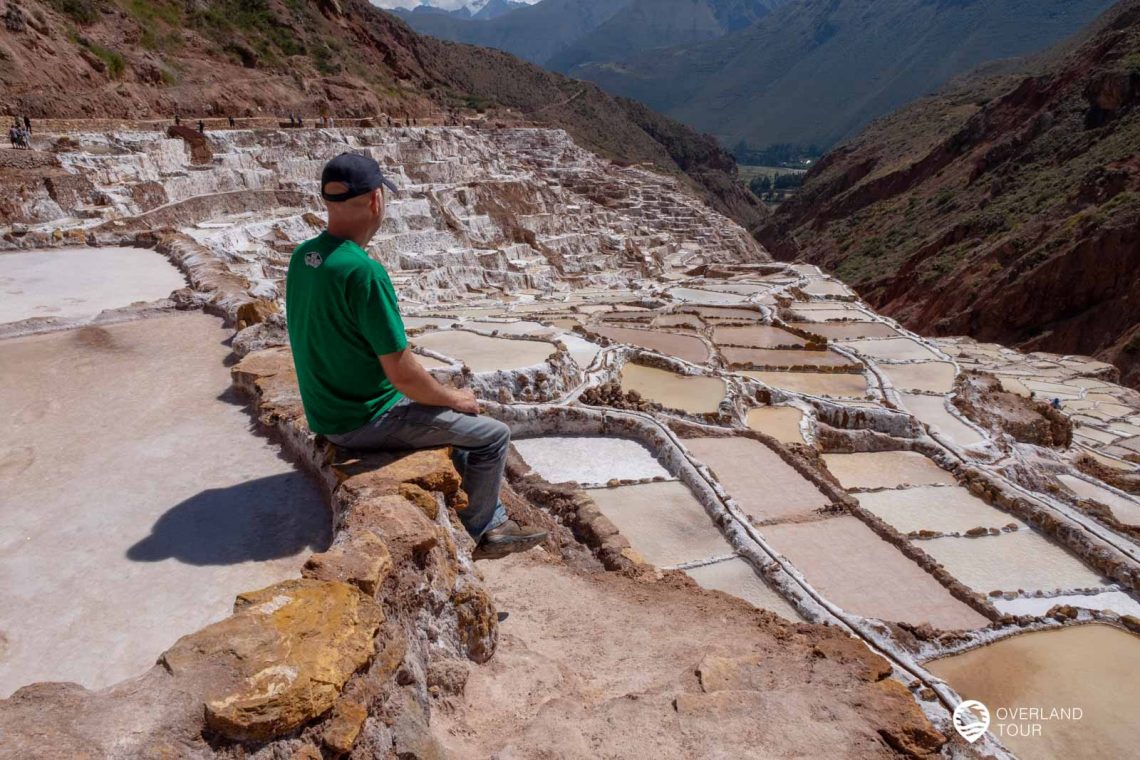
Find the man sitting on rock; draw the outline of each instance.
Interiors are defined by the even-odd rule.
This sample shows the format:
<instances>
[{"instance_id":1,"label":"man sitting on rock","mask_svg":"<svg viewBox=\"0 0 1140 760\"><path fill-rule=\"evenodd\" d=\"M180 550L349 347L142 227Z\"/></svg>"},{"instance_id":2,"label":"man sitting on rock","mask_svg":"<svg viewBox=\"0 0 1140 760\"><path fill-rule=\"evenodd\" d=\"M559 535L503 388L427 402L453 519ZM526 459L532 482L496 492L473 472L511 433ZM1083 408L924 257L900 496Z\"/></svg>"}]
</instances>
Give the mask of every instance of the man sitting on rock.
<instances>
[{"instance_id":1,"label":"man sitting on rock","mask_svg":"<svg viewBox=\"0 0 1140 760\"><path fill-rule=\"evenodd\" d=\"M443 386L426 371L409 348L394 289L385 268L366 253L366 247L382 225L385 211L385 189L396 190L372 158L347 152L328 162L321 176L321 193L328 210L328 230L299 246L292 255L286 282L287 323L302 400L310 428L338 445L354 449L387 451L453 446L453 458L470 501L459 517L476 542L475 558L497 558L534 547L546 538L546 532L521 527L509 518L498 498L511 434L505 423L480 415L480 406L472 392Z\"/></svg>"}]
</instances>

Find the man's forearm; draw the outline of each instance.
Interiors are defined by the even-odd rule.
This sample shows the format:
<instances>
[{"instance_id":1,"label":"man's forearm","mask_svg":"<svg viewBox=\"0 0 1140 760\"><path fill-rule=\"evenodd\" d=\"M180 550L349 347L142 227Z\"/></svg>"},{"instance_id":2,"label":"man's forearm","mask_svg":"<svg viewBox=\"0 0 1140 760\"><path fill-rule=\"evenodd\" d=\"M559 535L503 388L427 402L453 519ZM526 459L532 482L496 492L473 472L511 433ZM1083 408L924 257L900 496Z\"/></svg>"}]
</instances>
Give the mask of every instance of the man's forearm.
<instances>
[{"instance_id":1,"label":"man's forearm","mask_svg":"<svg viewBox=\"0 0 1140 760\"><path fill-rule=\"evenodd\" d=\"M414 401L422 404L434 406L452 406L455 399L454 390L442 385L423 367L409 350L389 367L385 366L386 373L396 389Z\"/></svg>"}]
</instances>

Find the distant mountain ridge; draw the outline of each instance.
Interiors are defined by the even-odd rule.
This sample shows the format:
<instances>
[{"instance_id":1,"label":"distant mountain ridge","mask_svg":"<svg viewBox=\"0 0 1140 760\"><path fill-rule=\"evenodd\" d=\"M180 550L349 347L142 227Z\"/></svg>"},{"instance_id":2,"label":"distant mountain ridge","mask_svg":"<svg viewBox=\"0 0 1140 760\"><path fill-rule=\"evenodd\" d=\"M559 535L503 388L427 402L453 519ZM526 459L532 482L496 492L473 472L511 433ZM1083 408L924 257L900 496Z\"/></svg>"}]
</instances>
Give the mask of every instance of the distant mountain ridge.
<instances>
[{"instance_id":1,"label":"distant mountain ridge","mask_svg":"<svg viewBox=\"0 0 1140 760\"><path fill-rule=\"evenodd\" d=\"M1023 55L1046 47L1081 29L1112 4L1112 0L801 0L784 5L752 26L710 42L646 53L617 62L580 65L568 73L598 83L607 91L640 100L655 109L717 136L728 146L743 141L756 149L778 144L830 146L853 135L873 119L935 90L954 76L990 60Z\"/></svg>"},{"instance_id":2,"label":"distant mountain ridge","mask_svg":"<svg viewBox=\"0 0 1140 760\"><path fill-rule=\"evenodd\" d=\"M872 305L922 334L969 336L1032 350L1093 355L1120 368L1123 383L1140 388L1140 2L1127 0L1114 7L1077 38L996 78L969 78L875 122L858 137L828 154L809 172L799 197L783 206L757 236L780 259L805 259L838 274Z\"/></svg>"},{"instance_id":3,"label":"distant mountain ridge","mask_svg":"<svg viewBox=\"0 0 1140 760\"><path fill-rule=\"evenodd\" d=\"M544 0L538 4L514 9L481 24L456 12L447 14L394 11L418 31L440 38L501 49L555 71L564 72L579 64L624 58L646 50L709 40L748 26L791 0Z\"/></svg>"}]
</instances>

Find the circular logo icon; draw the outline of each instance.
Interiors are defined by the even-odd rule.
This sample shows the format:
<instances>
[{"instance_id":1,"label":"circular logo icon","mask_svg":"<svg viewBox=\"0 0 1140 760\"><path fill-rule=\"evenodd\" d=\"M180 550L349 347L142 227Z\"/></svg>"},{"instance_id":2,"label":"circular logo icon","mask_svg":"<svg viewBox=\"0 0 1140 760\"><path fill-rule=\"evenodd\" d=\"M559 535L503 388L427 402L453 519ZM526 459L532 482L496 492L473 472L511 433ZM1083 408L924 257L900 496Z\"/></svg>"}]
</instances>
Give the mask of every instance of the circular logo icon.
<instances>
[{"instance_id":1,"label":"circular logo icon","mask_svg":"<svg viewBox=\"0 0 1140 760\"><path fill-rule=\"evenodd\" d=\"M953 712L953 724L956 731L971 744L982 736L987 731L990 724L990 715L986 705L976 700L967 700L960 703Z\"/></svg>"},{"instance_id":2,"label":"circular logo icon","mask_svg":"<svg viewBox=\"0 0 1140 760\"><path fill-rule=\"evenodd\" d=\"M305 257L305 263L312 268L317 268L322 265L323 261L322 257L317 252L310 252Z\"/></svg>"}]
</instances>

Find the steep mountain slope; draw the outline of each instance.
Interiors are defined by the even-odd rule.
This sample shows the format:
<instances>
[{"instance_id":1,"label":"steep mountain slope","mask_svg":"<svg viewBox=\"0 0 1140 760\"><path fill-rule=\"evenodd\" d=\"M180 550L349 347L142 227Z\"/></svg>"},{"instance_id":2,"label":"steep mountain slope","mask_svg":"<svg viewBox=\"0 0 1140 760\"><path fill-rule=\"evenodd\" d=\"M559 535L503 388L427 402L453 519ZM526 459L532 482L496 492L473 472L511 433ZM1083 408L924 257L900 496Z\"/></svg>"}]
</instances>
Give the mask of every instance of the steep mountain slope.
<instances>
[{"instance_id":1,"label":"steep mountain slope","mask_svg":"<svg viewBox=\"0 0 1140 760\"><path fill-rule=\"evenodd\" d=\"M385 111L401 119L477 109L497 120L522 121L564 128L584 147L625 163L646 162L672 174L688 173L694 185L715 205L751 229L766 215L762 207L735 179L735 165L712 139L649 112L639 105L609 96L596 87L541 70L498 51L474 48L419 36L398 19L361 0L211 0L189 5L175 0L141 3L130 0L28 0L8 7L0 33L0 109L29 116L133 118L235 114L247 116L298 113L313 118L323 112L344 116L371 116Z\"/></svg>"},{"instance_id":2,"label":"steep mountain slope","mask_svg":"<svg viewBox=\"0 0 1140 760\"><path fill-rule=\"evenodd\" d=\"M1140 1L1127 0L1106 13L1083 44L1061 56L1036 62L1034 76L979 81L923 100L880 121L856 139L825 157L809 174L799 199L784 206L759 236L778 257L803 257L837 272L873 304L917 330L937 334L965 334L1035 350L1091 354L1120 366L1125 383L1140 387L1140 99Z\"/></svg>"},{"instance_id":3,"label":"steep mountain slope","mask_svg":"<svg viewBox=\"0 0 1140 760\"><path fill-rule=\"evenodd\" d=\"M484 23L451 15L399 12L418 31L435 37L501 49L556 71L565 72L580 64L623 59L640 52L668 46L691 44L717 38L750 25L789 0L602 0L545 0L536 6L517 9Z\"/></svg>"},{"instance_id":4,"label":"steep mountain slope","mask_svg":"<svg viewBox=\"0 0 1140 760\"><path fill-rule=\"evenodd\" d=\"M599 83L607 91L637 99L653 108L718 136L728 145L742 140L755 149L781 143L828 146L856 132L876 117L928 93L955 75L991 59L1028 54L1075 32L1112 4L1108 0L804 0L787 4L743 31L698 45L646 53L623 61L599 62L574 68L570 75Z\"/></svg>"}]
</instances>

